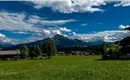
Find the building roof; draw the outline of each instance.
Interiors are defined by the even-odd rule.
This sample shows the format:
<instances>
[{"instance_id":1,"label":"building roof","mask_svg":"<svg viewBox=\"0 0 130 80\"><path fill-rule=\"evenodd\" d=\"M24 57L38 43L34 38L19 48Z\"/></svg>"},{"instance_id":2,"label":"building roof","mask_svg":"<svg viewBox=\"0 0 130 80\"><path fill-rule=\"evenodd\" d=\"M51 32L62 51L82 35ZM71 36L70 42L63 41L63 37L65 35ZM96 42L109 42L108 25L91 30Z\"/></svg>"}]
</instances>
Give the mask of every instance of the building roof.
<instances>
[{"instance_id":1,"label":"building roof","mask_svg":"<svg viewBox=\"0 0 130 80\"><path fill-rule=\"evenodd\" d=\"M9 51L0 51L0 55L12 55L19 54L21 53L17 50L11 50Z\"/></svg>"}]
</instances>

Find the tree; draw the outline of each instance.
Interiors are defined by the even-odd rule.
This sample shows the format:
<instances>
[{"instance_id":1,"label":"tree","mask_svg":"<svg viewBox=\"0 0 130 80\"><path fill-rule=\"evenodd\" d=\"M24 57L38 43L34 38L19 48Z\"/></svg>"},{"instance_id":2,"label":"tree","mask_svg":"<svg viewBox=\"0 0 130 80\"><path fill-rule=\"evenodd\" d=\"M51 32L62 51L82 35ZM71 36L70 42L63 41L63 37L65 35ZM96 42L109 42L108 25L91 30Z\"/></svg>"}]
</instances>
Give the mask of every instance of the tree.
<instances>
[{"instance_id":1,"label":"tree","mask_svg":"<svg viewBox=\"0 0 130 80\"><path fill-rule=\"evenodd\" d=\"M123 46L120 51L121 51L121 52L126 54L130 52L129 47L127 46Z\"/></svg>"},{"instance_id":2,"label":"tree","mask_svg":"<svg viewBox=\"0 0 130 80\"><path fill-rule=\"evenodd\" d=\"M27 58L28 54L29 54L29 50L27 46L25 45L23 45L20 50L21 54L22 59L23 58Z\"/></svg>"},{"instance_id":3,"label":"tree","mask_svg":"<svg viewBox=\"0 0 130 80\"><path fill-rule=\"evenodd\" d=\"M113 49L110 48L109 53L108 51L109 55L114 55L114 53L115 53Z\"/></svg>"},{"instance_id":4,"label":"tree","mask_svg":"<svg viewBox=\"0 0 130 80\"><path fill-rule=\"evenodd\" d=\"M29 51L29 55L31 58L32 60L35 56L36 58L42 54L41 50L38 45L34 45L33 47L30 47Z\"/></svg>"},{"instance_id":5,"label":"tree","mask_svg":"<svg viewBox=\"0 0 130 80\"><path fill-rule=\"evenodd\" d=\"M101 47L101 51L102 55L107 55L107 47L105 43L103 43Z\"/></svg>"},{"instance_id":6,"label":"tree","mask_svg":"<svg viewBox=\"0 0 130 80\"><path fill-rule=\"evenodd\" d=\"M40 56L42 54L41 50L38 45L33 46L35 47L35 50L36 56Z\"/></svg>"},{"instance_id":7,"label":"tree","mask_svg":"<svg viewBox=\"0 0 130 80\"><path fill-rule=\"evenodd\" d=\"M29 48L29 58L30 56L32 60L35 56L35 52L34 51L35 47L33 46Z\"/></svg>"},{"instance_id":8,"label":"tree","mask_svg":"<svg viewBox=\"0 0 130 80\"><path fill-rule=\"evenodd\" d=\"M45 54L48 58L49 60L51 57L51 56L57 53L57 50L53 39L50 39L46 41L43 45L43 53L45 53Z\"/></svg>"}]
</instances>

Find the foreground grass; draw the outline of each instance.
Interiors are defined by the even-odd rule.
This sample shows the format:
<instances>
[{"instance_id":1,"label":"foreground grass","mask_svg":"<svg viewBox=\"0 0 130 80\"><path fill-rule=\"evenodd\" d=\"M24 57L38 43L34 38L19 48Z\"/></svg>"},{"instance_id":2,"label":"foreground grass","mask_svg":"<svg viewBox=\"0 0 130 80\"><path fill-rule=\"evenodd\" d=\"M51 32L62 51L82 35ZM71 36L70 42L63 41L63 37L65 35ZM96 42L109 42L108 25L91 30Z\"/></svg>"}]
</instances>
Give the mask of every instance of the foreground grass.
<instances>
[{"instance_id":1,"label":"foreground grass","mask_svg":"<svg viewBox=\"0 0 130 80\"><path fill-rule=\"evenodd\" d=\"M68 56L64 57L54 57L50 60L28 60L10 61L0 61L0 80L129 80L130 78L130 61L125 60L121 61L117 60L113 61L105 61L95 60L102 58L99 56Z\"/></svg>"}]
</instances>

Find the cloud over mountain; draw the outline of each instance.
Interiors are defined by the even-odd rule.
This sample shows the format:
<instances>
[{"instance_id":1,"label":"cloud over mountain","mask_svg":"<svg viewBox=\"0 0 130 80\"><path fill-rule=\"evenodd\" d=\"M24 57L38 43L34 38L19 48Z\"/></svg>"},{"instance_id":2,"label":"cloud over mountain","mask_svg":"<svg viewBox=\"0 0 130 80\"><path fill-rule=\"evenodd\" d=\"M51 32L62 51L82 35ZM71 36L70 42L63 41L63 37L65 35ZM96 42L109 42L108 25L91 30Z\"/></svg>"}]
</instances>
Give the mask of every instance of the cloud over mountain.
<instances>
[{"instance_id":1,"label":"cloud over mountain","mask_svg":"<svg viewBox=\"0 0 130 80\"><path fill-rule=\"evenodd\" d=\"M23 1L19 2L16 1L12 2L1 2L0 9L0 38L0 42L3 43L16 43L14 44L22 43L26 43L35 41L40 40L46 38L52 37L57 34L63 35L70 38L79 39L89 42L94 41L98 41L113 42L119 40L120 40L125 37L130 36L128 31L117 30L117 26L119 25L119 29L123 29L129 26L129 21L130 21L129 17L130 11L128 10L130 5L129 6L129 1L121 0L111 0L111 3L110 0L74 0L24 0L28 2ZM15 4L17 4L17 7L14 7ZM7 4L11 4L7 6L6 7ZM118 7L120 6L125 6L123 7ZM93 32L97 32L98 33L93 33ZM87 27L82 27L85 26Z\"/></svg>"},{"instance_id":2,"label":"cloud over mountain","mask_svg":"<svg viewBox=\"0 0 130 80\"><path fill-rule=\"evenodd\" d=\"M34 37L36 37L36 38L35 41L36 40L40 39L38 38L36 36L43 38L41 39L54 36L56 34L61 34L65 35L66 33L70 33L71 31L72 30L65 28L67 27L59 27L62 26L64 24L77 21L77 20L72 19L66 20L48 20L44 18L42 18L36 15L32 15L28 16L24 13L13 13L7 12L3 11L5 12L0 12L0 30L8 31L14 34L28 34L32 35L30 38L31 39L33 35L33 38L34 39ZM0 34L0 37L4 37L4 35ZM19 41L14 41L17 42Z\"/></svg>"},{"instance_id":3,"label":"cloud over mountain","mask_svg":"<svg viewBox=\"0 0 130 80\"><path fill-rule=\"evenodd\" d=\"M128 27L129 27L129 25L123 26L125 25L121 25L120 24L119 29L124 29Z\"/></svg>"},{"instance_id":4,"label":"cloud over mountain","mask_svg":"<svg viewBox=\"0 0 130 80\"><path fill-rule=\"evenodd\" d=\"M78 34L74 36L71 36L72 39L78 39L88 42L94 42L98 41L109 42L113 42L118 41L128 36L130 36L130 31L114 30L112 31L104 31L91 34Z\"/></svg>"}]
</instances>

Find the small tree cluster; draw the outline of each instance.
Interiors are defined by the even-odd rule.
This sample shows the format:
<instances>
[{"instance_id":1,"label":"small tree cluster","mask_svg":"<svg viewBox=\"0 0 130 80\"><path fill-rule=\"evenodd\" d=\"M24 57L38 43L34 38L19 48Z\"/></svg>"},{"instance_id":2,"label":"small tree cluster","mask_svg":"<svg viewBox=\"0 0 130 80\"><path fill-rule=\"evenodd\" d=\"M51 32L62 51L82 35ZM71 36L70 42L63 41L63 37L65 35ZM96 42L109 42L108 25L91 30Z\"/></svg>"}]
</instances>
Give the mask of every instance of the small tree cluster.
<instances>
[{"instance_id":1,"label":"small tree cluster","mask_svg":"<svg viewBox=\"0 0 130 80\"><path fill-rule=\"evenodd\" d=\"M57 50L53 39L50 39L46 41L43 45L42 50L40 49L38 45L35 45L29 48L25 45L22 46L20 52L21 50L21 58L25 58L30 57L31 59L36 58L42 54L43 52L44 54L44 55L48 57L49 60L53 54L54 56L57 52Z\"/></svg>"},{"instance_id":2,"label":"small tree cluster","mask_svg":"<svg viewBox=\"0 0 130 80\"><path fill-rule=\"evenodd\" d=\"M122 46L120 50L121 52L122 53L126 53L124 54L130 53L130 47L128 46Z\"/></svg>"},{"instance_id":3,"label":"small tree cluster","mask_svg":"<svg viewBox=\"0 0 130 80\"><path fill-rule=\"evenodd\" d=\"M35 45L29 48L25 45L23 45L20 50L21 54L20 53L20 57L24 59L28 57L31 57L32 60L35 56L36 58L42 54L41 50L38 45Z\"/></svg>"}]
</instances>

